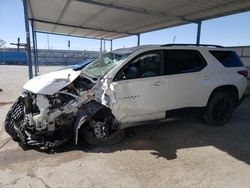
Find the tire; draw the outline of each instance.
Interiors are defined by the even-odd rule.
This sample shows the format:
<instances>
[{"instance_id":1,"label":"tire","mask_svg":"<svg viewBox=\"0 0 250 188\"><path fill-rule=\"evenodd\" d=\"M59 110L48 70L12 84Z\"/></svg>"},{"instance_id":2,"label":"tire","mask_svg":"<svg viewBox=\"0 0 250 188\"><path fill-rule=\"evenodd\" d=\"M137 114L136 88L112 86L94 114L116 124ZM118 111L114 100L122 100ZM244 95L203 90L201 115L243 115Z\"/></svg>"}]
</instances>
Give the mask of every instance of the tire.
<instances>
[{"instance_id":1,"label":"tire","mask_svg":"<svg viewBox=\"0 0 250 188\"><path fill-rule=\"evenodd\" d=\"M203 117L206 122L211 125L218 126L224 125L231 117L233 113L234 107L234 103L235 105L234 99L230 94L223 92L218 92L213 95L212 96L209 101L205 111L204 117Z\"/></svg>"},{"instance_id":2,"label":"tire","mask_svg":"<svg viewBox=\"0 0 250 188\"><path fill-rule=\"evenodd\" d=\"M108 127L111 129L109 130L110 134L106 137L102 138L97 138L94 132L93 128L89 127L87 124L90 122L84 122L86 125L81 125L82 127L79 131L79 138L92 145L110 145L115 144L119 142L124 139L125 135L125 130L123 129L118 129L118 127ZM96 121L104 122L107 116L108 117L109 116L113 118L115 117L112 114L110 109L94 101L92 101L85 105L85 110L79 111L75 123L75 127L82 123L81 121L82 117L87 116L93 120Z\"/></svg>"},{"instance_id":3,"label":"tire","mask_svg":"<svg viewBox=\"0 0 250 188\"><path fill-rule=\"evenodd\" d=\"M110 135L109 137L101 138L101 139L96 137L93 132L92 130L84 130L83 133L83 137L85 141L89 144L94 145L99 145L103 146L116 144L117 143L123 140L125 136L125 130L123 129L119 130L118 130Z\"/></svg>"}]
</instances>

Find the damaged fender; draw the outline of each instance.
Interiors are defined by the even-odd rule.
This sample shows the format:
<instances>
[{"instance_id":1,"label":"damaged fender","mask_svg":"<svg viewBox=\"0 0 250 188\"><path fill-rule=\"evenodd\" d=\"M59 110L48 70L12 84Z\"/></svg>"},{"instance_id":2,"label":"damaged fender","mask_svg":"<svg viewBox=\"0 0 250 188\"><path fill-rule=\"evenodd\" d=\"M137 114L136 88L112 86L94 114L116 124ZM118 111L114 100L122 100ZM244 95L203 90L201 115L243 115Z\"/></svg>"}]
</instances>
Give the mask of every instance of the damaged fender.
<instances>
[{"instance_id":1,"label":"damaged fender","mask_svg":"<svg viewBox=\"0 0 250 188\"><path fill-rule=\"evenodd\" d=\"M95 115L96 115L99 110L103 109L110 112L111 113L108 108L97 102L93 101L90 102L84 105L80 108L79 109L74 125L74 133L75 143L77 146L78 140L79 129L81 128L81 126L90 121L91 121L94 116Z\"/></svg>"}]
</instances>

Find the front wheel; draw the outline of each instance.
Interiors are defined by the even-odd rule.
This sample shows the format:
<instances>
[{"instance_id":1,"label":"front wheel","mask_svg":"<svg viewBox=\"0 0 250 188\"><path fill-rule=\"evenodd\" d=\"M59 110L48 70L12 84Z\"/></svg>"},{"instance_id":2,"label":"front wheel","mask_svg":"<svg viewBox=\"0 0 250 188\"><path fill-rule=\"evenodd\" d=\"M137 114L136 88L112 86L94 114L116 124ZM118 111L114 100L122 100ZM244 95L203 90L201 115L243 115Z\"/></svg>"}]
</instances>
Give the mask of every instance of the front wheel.
<instances>
[{"instance_id":1,"label":"front wheel","mask_svg":"<svg viewBox=\"0 0 250 188\"><path fill-rule=\"evenodd\" d=\"M211 125L218 126L225 124L231 117L233 113L234 107L234 101L233 97L229 94L224 92L218 92L213 95L209 101L205 111L204 118L205 121Z\"/></svg>"},{"instance_id":2,"label":"front wheel","mask_svg":"<svg viewBox=\"0 0 250 188\"><path fill-rule=\"evenodd\" d=\"M84 130L83 132L84 140L88 143L94 145L103 145L101 146L108 145L112 145L117 143L123 140L125 136L125 131L126 130L122 129L114 132L107 137L101 138L97 138L93 132L92 130Z\"/></svg>"}]
</instances>

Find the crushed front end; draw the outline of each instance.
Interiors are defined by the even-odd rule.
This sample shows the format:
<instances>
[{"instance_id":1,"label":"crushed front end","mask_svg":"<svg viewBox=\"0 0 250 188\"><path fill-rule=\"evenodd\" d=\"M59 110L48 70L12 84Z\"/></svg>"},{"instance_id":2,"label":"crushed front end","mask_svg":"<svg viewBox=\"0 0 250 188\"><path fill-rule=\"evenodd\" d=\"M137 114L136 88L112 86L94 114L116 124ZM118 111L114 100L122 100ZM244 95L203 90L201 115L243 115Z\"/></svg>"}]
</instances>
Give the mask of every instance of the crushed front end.
<instances>
[{"instance_id":1,"label":"crushed front end","mask_svg":"<svg viewBox=\"0 0 250 188\"><path fill-rule=\"evenodd\" d=\"M95 138L95 142L108 140L111 134L119 130L119 126L111 111L107 106L102 104L101 97L106 94L102 88L102 83L97 79L95 84L81 74L77 78L55 93L50 95L33 93L31 90L24 90L21 96L18 98L10 109L6 117L5 124L6 132L16 141L20 142L25 145L32 146L37 146L43 149L50 149L64 144L69 141L74 141L77 145L77 141L80 136L84 136L91 138Z\"/></svg>"}]
</instances>

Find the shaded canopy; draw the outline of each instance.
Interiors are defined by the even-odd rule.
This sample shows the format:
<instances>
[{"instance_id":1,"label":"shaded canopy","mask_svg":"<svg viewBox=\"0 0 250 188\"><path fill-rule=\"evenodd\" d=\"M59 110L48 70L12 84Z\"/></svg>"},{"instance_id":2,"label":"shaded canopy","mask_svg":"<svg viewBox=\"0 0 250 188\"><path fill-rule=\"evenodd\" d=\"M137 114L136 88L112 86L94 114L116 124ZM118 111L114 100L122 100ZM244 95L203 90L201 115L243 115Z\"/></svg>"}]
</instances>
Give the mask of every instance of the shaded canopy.
<instances>
[{"instance_id":1,"label":"shaded canopy","mask_svg":"<svg viewBox=\"0 0 250 188\"><path fill-rule=\"evenodd\" d=\"M33 20L34 24L34 29L37 31L75 36L109 40L137 34L161 29L189 23L195 23L199 21L237 13L250 10L250 0L163 0L28 0L29 19Z\"/></svg>"}]
</instances>

